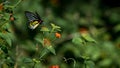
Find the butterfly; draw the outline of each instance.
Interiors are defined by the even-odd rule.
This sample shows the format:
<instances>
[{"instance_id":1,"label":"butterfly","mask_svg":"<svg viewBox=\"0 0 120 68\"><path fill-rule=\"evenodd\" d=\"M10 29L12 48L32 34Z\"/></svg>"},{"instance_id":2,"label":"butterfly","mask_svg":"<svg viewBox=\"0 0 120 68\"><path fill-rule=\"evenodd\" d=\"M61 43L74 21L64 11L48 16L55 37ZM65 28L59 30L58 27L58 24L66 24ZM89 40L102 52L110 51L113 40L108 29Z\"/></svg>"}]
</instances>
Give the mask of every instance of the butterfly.
<instances>
[{"instance_id":1,"label":"butterfly","mask_svg":"<svg viewBox=\"0 0 120 68\"><path fill-rule=\"evenodd\" d=\"M34 29L38 27L39 24L42 24L43 21L41 19L38 13L37 12L33 13L34 12L25 11L25 15L27 18L29 22L29 27L30 29Z\"/></svg>"}]
</instances>

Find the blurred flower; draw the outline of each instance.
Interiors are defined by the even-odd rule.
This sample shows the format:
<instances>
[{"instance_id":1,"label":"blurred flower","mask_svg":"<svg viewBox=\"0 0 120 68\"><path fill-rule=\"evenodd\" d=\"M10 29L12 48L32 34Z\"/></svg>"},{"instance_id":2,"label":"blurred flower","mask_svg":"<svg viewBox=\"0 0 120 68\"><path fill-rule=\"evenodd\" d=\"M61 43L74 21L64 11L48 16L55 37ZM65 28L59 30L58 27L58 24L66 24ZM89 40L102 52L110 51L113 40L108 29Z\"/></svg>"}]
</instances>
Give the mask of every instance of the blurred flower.
<instances>
[{"instance_id":1,"label":"blurred flower","mask_svg":"<svg viewBox=\"0 0 120 68\"><path fill-rule=\"evenodd\" d=\"M0 6L0 10L3 10L3 3L1 3Z\"/></svg>"},{"instance_id":2,"label":"blurred flower","mask_svg":"<svg viewBox=\"0 0 120 68\"><path fill-rule=\"evenodd\" d=\"M95 42L96 44L96 41L92 38L90 34L86 28L81 28L80 31L81 37L85 39L86 41L91 42Z\"/></svg>"},{"instance_id":3,"label":"blurred flower","mask_svg":"<svg viewBox=\"0 0 120 68\"><path fill-rule=\"evenodd\" d=\"M86 28L80 28L80 32L81 34L85 34L89 32L88 31Z\"/></svg>"},{"instance_id":4,"label":"blurred flower","mask_svg":"<svg viewBox=\"0 0 120 68\"><path fill-rule=\"evenodd\" d=\"M60 68L59 65L53 65L48 68Z\"/></svg>"},{"instance_id":5,"label":"blurred flower","mask_svg":"<svg viewBox=\"0 0 120 68\"><path fill-rule=\"evenodd\" d=\"M50 40L46 38L45 37L43 41L44 41L43 45L44 43L44 46L50 46L51 44Z\"/></svg>"},{"instance_id":6,"label":"blurred flower","mask_svg":"<svg viewBox=\"0 0 120 68\"><path fill-rule=\"evenodd\" d=\"M56 38L61 38L61 34L57 32L55 34Z\"/></svg>"},{"instance_id":7,"label":"blurred flower","mask_svg":"<svg viewBox=\"0 0 120 68\"><path fill-rule=\"evenodd\" d=\"M51 4L56 7L59 5L59 0L50 0Z\"/></svg>"},{"instance_id":8,"label":"blurred flower","mask_svg":"<svg viewBox=\"0 0 120 68\"><path fill-rule=\"evenodd\" d=\"M50 51L52 53L55 55L56 55L55 50L52 45L50 40L48 38L44 38L43 42L44 40L43 45L43 47L47 48L46 49L41 53L43 57L44 54L45 55L46 52ZM46 50L47 49L47 51Z\"/></svg>"},{"instance_id":9,"label":"blurred flower","mask_svg":"<svg viewBox=\"0 0 120 68\"><path fill-rule=\"evenodd\" d=\"M10 16L10 21L14 21L15 20L13 16L11 18Z\"/></svg>"},{"instance_id":10,"label":"blurred flower","mask_svg":"<svg viewBox=\"0 0 120 68\"><path fill-rule=\"evenodd\" d=\"M80 28L80 32L81 36L83 36L84 37L89 35L89 33L87 29L85 28Z\"/></svg>"},{"instance_id":11,"label":"blurred flower","mask_svg":"<svg viewBox=\"0 0 120 68\"><path fill-rule=\"evenodd\" d=\"M14 21L16 19L14 18L12 13L10 13L10 21Z\"/></svg>"}]
</instances>

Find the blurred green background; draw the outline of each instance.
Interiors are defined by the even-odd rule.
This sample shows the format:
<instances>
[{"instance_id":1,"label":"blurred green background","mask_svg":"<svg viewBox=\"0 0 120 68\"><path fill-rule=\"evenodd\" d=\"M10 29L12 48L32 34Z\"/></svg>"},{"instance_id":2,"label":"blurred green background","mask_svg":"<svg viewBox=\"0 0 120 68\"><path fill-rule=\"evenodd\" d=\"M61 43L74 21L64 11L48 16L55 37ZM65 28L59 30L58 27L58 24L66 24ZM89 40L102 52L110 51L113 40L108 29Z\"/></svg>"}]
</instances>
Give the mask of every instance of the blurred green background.
<instances>
[{"instance_id":1,"label":"blurred green background","mask_svg":"<svg viewBox=\"0 0 120 68\"><path fill-rule=\"evenodd\" d=\"M52 65L57 65L61 67L59 68L120 68L120 3L116 0L65 0L22 0L15 8L10 11L13 11L13 16L15 17L15 21L13 22L7 21L8 23L10 25L3 27L0 31L0 68L48 68ZM40 60L38 59L37 59L42 49L43 48L41 43L36 43L36 42L35 38L42 37L44 36L39 32L40 28L36 28L36 30L32 31L29 29L27 24L28 22L26 18L24 13L25 11L36 12L38 12L43 22L39 27L41 27L41 25L50 27L50 23L53 23L61 27L61 38L57 39L53 42L52 43L56 53L56 55L54 55L50 52L45 55L40 62L36 62ZM0 0L1 5L3 2L9 6L12 6L16 4L19 0ZM7 22L3 20L2 19L2 13L9 21L9 12L0 10L0 23L2 23ZM9 34L2 34L2 32L6 29L11 31L7 33ZM36 48L37 44L39 47L37 53L36 52ZM8 44L1 43L5 41L8 43ZM51 35L51 39L53 39L54 35ZM5 38L5 40L1 40L3 38ZM13 29L12 31L10 30Z\"/></svg>"}]
</instances>

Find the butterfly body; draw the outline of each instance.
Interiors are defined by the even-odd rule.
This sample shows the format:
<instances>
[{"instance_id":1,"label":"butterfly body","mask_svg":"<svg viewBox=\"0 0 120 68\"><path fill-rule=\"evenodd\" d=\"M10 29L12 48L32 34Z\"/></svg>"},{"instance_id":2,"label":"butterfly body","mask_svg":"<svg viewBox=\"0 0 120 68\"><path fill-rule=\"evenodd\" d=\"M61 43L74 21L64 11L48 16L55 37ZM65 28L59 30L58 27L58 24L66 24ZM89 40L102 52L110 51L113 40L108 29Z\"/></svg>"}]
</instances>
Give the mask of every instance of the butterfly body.
<instances>
[{"instance_id":1,"label":"butterfly body","mask_svg":"<svg viewBox=\"0 0 120 68\"><path fill-rule=\"evenodd\" d=\"M30 29L34 29L38 27L41 23L42 24L43 21L41 19L38 13L36 13L38 12L34 13L28 11L25 11L25 14L27 18L29 23L29 27Z\"/></svg>"}]
</instances>

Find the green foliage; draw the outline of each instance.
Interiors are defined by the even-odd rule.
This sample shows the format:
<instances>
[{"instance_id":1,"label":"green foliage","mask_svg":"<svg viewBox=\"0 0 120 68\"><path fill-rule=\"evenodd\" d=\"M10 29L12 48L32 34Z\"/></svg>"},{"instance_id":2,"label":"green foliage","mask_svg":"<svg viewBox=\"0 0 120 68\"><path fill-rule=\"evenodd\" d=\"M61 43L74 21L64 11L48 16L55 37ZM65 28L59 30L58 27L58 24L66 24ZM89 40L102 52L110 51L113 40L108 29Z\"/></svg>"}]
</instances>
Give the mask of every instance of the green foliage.
<instances>
[{"instance_id":1,"label":"green foliage","mask_svg":"<svg viewBox=\"0 0 120 68\"><path fill-rule=\"evenodd\" d=\"M68 0L70 1L62 0L34 0L36 1L28 0L1 0L0 3L0 68L47 68L51 67L51 68L55 67L66 68L119 68L120 66L120 30L120 17L119 8L106 6L101 8L101 0L93 0L89 1L83 0ZM43 21L38 27L32 30L29 28L29 24L25 16L24 11L37 12L40 16Z\"/></svg>"}]
</instances>

